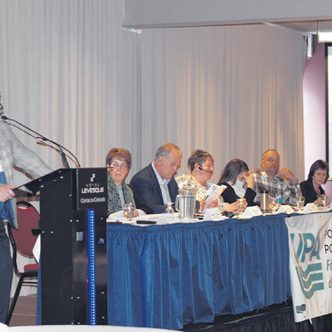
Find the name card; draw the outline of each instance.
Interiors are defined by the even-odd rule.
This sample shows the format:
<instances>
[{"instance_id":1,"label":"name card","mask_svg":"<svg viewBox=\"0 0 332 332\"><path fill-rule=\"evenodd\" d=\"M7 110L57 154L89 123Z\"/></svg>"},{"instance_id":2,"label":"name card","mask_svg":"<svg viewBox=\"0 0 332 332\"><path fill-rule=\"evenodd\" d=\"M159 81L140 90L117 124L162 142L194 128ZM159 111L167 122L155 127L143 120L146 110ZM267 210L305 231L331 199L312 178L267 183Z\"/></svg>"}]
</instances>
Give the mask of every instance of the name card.
<instances>
[{"instance_id":1,"label":"name card","mask_svg":"<svg viewBox=\"0 0 332 332\"><path fill-rule=\"evenodd\" d=\"M259 216L263 214L259 207L257 206L249 206L251 207L247 207L243 213L238 217L243 218L251 218L257 216Z\"/></svg>"},{"instance_id":2,"label":"name card","mask_svg":"<svg viewBox=\"0 0 332 332\"><path fill-rule=\"evenodd\" d=\"M203 220L206 221L210 220L215 221L217 221L225 219L224 215L223 217L222 215L219 209L220 208L207 208L205 211Z\"/></svg>"},{"instance_id":3,"label":"name card","mask_svg":"<svg viewBox=\"0 0 332 332\"><path fill-rule=\"evenodd\" d=\"M318 212L319 211L317 205L314 203L308 203L304 208L302 211L304 213Z\"/></svg>"},{"instance_id":4,"label":"name card","mask_svg":"<svg viewBox=\"0 0 332 332\"><path fill-rule=\"evenodd\" d=\"M293 208L289 205L280 205L279 210L278 208L277 213L283 213L290 214L294 213L294 212Z\"/></svg>"}]
</instances>

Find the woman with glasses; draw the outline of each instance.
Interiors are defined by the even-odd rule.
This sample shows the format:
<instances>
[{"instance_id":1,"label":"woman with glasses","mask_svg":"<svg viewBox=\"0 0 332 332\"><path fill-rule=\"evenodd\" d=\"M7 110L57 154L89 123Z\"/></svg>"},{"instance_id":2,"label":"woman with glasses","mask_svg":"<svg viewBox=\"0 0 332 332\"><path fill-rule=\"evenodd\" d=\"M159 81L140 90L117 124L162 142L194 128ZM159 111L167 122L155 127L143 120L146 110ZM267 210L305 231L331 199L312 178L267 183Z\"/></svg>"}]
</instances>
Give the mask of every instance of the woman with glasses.
<instances>
[{"instance_id":1,"label":"woman with glasses","mask_svg":"<svg viewBox=\"0 0 332 332\"><path fill-rule=\"evenodd\" d=\"M106 164L108 176L108 214L111 214L123 210L125 204L132 203L134 210L135 208L135 203L132 190L130 188L125 182L125 180L130 170L131 166L131 153L127 149L119 147L113 147L108 153L106 159ZM135 210L135 215L137 214Z\"/></svg>"},{"instance_id":2,"label":"woman with glasses","mask_svg":"<svg viewBox=\"0 0 332 332\"><path fill-rule=\"evenodd\" d=\"M310 203L314 203L319 206L323 206L326 205L326 195L324 190L322 187L327 181L329 177L329 167L328 163L322 160L316 160L311 166L309 172L307 180L300 183L300 186L302 194L305 198L305 204Z\"/></svg>"},{"instance_id":3,"label":"woman with glasses","mask_svg":"<svg viewBox=\"0 0 332 332\"><path fill-rule=\"evenodd\" d=\"M207 197L208 190L212 183L209 181L214 173L214 160L211 154L201 149L197 149L192 152L188 160L188 167L190 170L190 174L181 175L176 178L177 184L178 182L179 191L185 187L193 187L196 191L196 200L200 203L199 211L202 211L207 208L220 207L225 211L230 212L237 210L239 204L236 201L234 204L224 205L221 196L217 199L206 205L205 201Z\"/></svg>"}]
</instances>

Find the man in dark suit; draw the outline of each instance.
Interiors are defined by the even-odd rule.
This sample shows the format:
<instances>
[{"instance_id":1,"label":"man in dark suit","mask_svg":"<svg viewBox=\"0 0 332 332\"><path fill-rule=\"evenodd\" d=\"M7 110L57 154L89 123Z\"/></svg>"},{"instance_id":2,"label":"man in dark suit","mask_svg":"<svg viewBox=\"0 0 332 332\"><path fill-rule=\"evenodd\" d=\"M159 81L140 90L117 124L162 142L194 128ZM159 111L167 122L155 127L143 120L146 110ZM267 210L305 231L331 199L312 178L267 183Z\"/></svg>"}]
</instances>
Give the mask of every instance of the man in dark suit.
<instances>
[{"instance_id":1,"label":"man in dark suit","mask_svg":"<svg viewBox=\"0 0 332 332\"><path fill-rule=\"evenodd\" d=\"M149 214L154 213L164 213L168 202L174 202L177 194L178 194L178 187L174 177L181 166L182 152L179 147L172 143L167 143L160 147L157 151L153 162L134 175L130 183L130 187L132 188L137 208L142 210Z\"/></svg>"}]
</instances>

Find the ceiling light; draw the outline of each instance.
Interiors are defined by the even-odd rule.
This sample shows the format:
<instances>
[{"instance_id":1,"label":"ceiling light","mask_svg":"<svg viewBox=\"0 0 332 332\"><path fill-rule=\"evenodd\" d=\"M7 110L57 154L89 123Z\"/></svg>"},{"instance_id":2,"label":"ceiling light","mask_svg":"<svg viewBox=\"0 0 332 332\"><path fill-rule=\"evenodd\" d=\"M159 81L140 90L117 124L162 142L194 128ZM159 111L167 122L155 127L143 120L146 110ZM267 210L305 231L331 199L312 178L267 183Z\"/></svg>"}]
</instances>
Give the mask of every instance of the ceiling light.
<instances>
[{"instance_id":1,"label":"ceiling light","mask_svg":"<svg viewBox=\"0 0 332 332\"><path fill-rule=\"evenodd\" d=\"M321 43L325 43L332 42L332 31L320 31L320 21L318 21L317 24L317 32L318 42Z\"/></svg>"},{"instance_id":2,"label":"ceiling light","mask_svg":"<svg viewBox=\"0 0 332 332\"><path fill-rule=\"evenodd\" d=\"M323 43L332 42L332 32L326 32L328 31L322 32L324 31L318 31L318 41L319 43Z\"/></svg>"}]
</instances>

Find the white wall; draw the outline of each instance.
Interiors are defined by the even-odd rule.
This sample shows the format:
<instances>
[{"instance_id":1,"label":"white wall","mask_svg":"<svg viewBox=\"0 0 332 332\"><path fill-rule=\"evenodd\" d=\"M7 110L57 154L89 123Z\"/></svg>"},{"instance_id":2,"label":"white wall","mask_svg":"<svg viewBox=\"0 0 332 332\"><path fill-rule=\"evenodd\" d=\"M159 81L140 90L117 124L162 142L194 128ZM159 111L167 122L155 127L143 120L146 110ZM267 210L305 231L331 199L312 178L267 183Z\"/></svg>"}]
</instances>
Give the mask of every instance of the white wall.
<instances>
[{"instance_id":1,"label":"white wall","mask_svg":"<svg viewBox=\"0 0 332 332\"><path fill-rule=\"evenodd\" d=\"M305 174L304 179L306 179L309 172L310 167L314 161L318 159L327 160L326 149L326 141L327 143L326 132L327 121L326 114L326 69L325 44L318 44L318 45L313 57L307 61L305 68L303 83L304 89L304 109L305 159ZM325 185L324 188L328 195L332 198L332 181L328 181Z\"/></svg>"},{"instance_id":2,"label":"white wall","mask_svg":"<svg viewBox=\"0 0 332 332\"><path fill-rule=\"evenodd\" d=\"M326 85L325 80L325 44L318 44L314 56L306 62L303 80L304 116L304 136L305 158L305 174L304 178L307 178L311 164L318 159L326 160L326 93L325 89Z\"/></svg>"},{"instance_id":3,"label":"white wall","mask_svg":"<svg viewBox=\"0 0 332 332\"><path fill-rule=\"evenodd\" d=\"M254 0L178 0L124 0L124 18L123 22L124 26L137 28L146 27L169 27L202 26L272 22L284 22L313 19L316 20L323 20L332 17L332 8L330 0Z\"/></svg>"}]
</instances>

